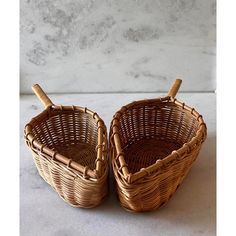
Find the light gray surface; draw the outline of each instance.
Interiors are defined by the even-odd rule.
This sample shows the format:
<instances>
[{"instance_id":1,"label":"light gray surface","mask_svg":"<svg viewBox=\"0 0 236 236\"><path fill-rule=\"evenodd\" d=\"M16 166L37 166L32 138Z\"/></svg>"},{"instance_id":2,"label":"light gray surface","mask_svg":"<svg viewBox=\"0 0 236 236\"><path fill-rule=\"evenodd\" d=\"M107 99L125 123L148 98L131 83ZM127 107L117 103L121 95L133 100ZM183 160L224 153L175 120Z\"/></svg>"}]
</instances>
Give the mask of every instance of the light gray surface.
<instances>
[{"instance_id":1,"label":"light gray surface","mask_svg":"<svg viewBox=\"0 0 236 236\"><path fill-rule=\"evenodd\" d=\"M46 87L48 92L78 92L127 91L164 91L169 88L169 82L179 75L186 80L181 91L213 91L215 87L215 0L150 0L146 1L140 0L104 0L98 1L86 0L21 0L21 78L20 85L22 93L31 93L30 84L39 83Z\"/></svg>"},{"instance_id":2,"label":"light gray surface","mask_svg":"<svg viewBox=\"0 0 236 236\"><path fill-rule=\"evenodd\" d=\"M203 116L208 128L208 137L202 149L198 158L188 176L167 205L154 212L139 214L130 213L122 209L118 203L112 181L111 182L110 194L103 204L96 208L87 210L73 208L66 204L39 176L33 162L31 155L23 141L23 135L21 135L20 146L20 230L22 236L50 236L54 235L59 236L73 236L84 235L89 236L110 235L135 236L148 235L171 236L215 235L215 206L216 202L215 195L215 187L216 143L215 94L211 93L199 93L193 94L187 93L178 95L179 100L183 101L187 104L196 108ZM84 94L70 95L66 94L64 95L52 95L50 96L55 104L87 106L99 113L109 127L112 116L117 109L129 102L138 99L159 97L164 94ZM20 130L23 134L23 127L32 117L42 111L42 107L34 96L21 96L20 102L21 112Z\"/></svg>"}]
</instances>

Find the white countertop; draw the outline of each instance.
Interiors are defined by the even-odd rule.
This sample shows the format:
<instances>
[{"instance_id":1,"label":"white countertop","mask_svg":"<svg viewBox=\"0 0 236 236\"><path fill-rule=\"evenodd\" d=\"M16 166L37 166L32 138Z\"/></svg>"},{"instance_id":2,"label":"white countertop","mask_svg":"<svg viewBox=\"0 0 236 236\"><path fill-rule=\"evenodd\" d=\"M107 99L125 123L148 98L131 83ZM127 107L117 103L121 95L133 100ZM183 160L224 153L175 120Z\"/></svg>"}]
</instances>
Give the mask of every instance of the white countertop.
<instances>
[{"instance_id":1,"label":"white countertop","mask_svg":"<svg viewBox=\"0 0 236 236\"><path fill-rule=\"evenodd\" d=\"M194 107L198 112L202 114L208 129L208 137L200 153L189 174L167 205L155 211L147 213L131 213L124 210L119 204L117 200L112 177L110 183L110 193L106 200L99 206L93 209L84 209L74 208L65 203L49 185L39 176L30 153L23 140L23 133L24 125L34 116L43 110L41 105L35 96L31 95L25 95L20 97L20 133L22 134L20 140L20 229L21 235L28 236L46 236L50 235L65 236L84 235L89 236L110 235L130 236L149 235L168 236L215 235L216 199L215 193L216 189L216 108L216 98L214 93L179 93L177 97L180 101L184 101L188 105ZM50 95L51 100L56 104L85 106L97 112L105 122L108 128L113 115L121 106L138 99L159 97L163 95L151 93L147 94L135 93L130 94L70 94Z\"/></svg>"}]
</instances>

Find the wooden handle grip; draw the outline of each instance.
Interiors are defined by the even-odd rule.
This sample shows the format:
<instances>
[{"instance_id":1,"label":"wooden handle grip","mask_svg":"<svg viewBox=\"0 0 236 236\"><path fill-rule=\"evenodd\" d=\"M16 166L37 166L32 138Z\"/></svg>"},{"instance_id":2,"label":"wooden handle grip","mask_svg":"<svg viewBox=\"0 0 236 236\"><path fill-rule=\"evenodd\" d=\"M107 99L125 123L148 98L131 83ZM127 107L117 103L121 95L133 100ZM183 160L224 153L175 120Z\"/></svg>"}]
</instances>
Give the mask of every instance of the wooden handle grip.
<instances>
[{"instance_id":1,"label":"wooden handle grip","mask_svg":"<svg viewBox=\"0 0 236 236\"><path fill-rule=\"evenodd\" d=\"M49 108L48 107L53 105L52 101L49 98L38 84L36 84L32 86L32 89L41 102L44 106L45 108Z\"/></svg>"},{"instance_id":2,"label":"wooden handle grip","mask_svg":"<svg viewBox=\"0 0 236 236\"><path fill-rule=\"evenodd\" d=\"M168 97L169 96L174 98L176 95L181 85L182 81L181 79L176 79L172 85L172 86L169 91L168 93Z\"/></svg>"}]
</instances>

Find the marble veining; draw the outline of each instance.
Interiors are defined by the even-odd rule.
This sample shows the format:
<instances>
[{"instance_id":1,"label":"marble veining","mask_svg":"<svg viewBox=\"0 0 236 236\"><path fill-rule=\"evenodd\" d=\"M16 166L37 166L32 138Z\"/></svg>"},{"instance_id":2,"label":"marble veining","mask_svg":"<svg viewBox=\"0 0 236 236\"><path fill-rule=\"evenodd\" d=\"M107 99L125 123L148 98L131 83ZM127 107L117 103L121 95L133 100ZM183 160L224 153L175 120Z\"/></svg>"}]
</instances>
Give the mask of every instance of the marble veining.
<instances>
[{"instance_id":1,"label":"marble veining","mask_svg":"<svg viewBox=\"0 0 236 236\"><path fill-rule=\"evenodd\" d=\"M213 91L215 87L215 0L200 1L194 0L150 0L146 1L136 0L121 1L109 0L96 1L92 0L54 0L21 0L21 20L20 24L21 38L21 93L29 93L31 84L38 82L44 85L50 93L76 92L141 91L165 91L168 87L166 81L171 81L178 76L182 76L188 81L182 89L186 91Z\"/></svg>"}]
</instances>

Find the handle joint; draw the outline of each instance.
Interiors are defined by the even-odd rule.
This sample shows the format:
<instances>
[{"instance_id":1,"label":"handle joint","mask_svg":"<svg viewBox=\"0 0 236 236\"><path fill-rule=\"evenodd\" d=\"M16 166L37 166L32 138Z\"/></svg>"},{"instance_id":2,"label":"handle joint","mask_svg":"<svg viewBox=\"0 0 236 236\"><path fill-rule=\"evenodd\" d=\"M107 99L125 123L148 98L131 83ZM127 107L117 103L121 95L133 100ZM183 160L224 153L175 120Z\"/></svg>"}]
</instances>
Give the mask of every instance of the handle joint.
<instances>
[{"instance_id":1,"label":"handle joint","mask_svg":"<svg viewBox=\"0 0 236 236\"><path fill-rule=\"evenodd\" d=\"M167 95L168 96L172 98L176 98L175 97L181 85L182 81L181 79L176 79L173 83Z\"/></svg>"}]
</instances>

